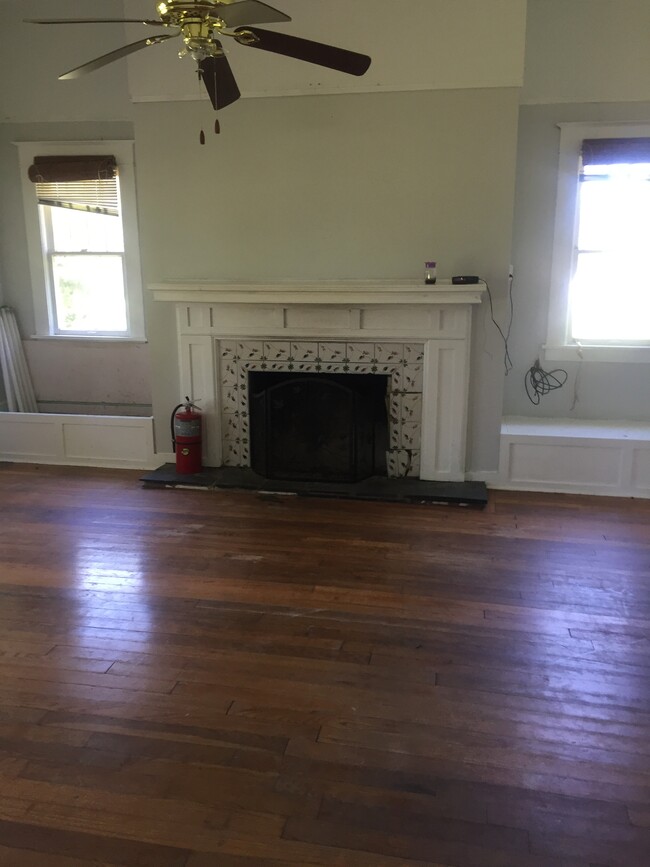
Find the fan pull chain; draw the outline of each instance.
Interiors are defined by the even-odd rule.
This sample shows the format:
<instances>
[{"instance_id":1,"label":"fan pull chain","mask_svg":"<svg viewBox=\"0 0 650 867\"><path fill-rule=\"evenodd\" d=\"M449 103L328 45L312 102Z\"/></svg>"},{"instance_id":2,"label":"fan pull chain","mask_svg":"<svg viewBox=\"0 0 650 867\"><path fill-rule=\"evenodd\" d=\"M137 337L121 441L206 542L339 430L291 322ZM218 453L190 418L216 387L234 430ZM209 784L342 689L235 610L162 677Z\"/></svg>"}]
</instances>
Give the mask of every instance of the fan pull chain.
<instances>
[{"instance_id":1,"label":"fan pull chain","mask_svg":"<svg viewBox=\"0 0 650 867\"><path fill-rule=\"evenodd\" d=\"M203 147L206 143L206 136L204 130L201 128L199 138L200 143ZM217 117L214 123L214 133L218 135L221 131L220 123ZM197 77L199 84L199 90L202 94L202 90L200 86L203 78L200 68L197 71ZM216 94L217 84L216 70L214 76L214 91Z\"/></svg>"},{"instance_id":2,"label":"fan pull chain","mask_svg":"<svg viewBox=\"0 0 650 867\"><path fill-rule=\"evenodd\" d=\"M200 97L202 93L201 83L203 79L201 69L197 64L196 72L197 76L198 92ZM205 132L201 127L199 137L200 145L205 145L206 139Z\"/></svg>"},{"instance_id":3,"label":"fan pull chain","mask_svg":"<svg viewBox=\"0 0 650 867\"><path fill-rule=\"evenodd\" d=\"M214 128L214 133L218 135L221 133L221 129L220 124L218 119L215 119ZM199 139L201 145L205 145L206 141L206 137L205 133L203 129L201 129Z\"/></svg>"},{"instance_id":4,"label":"fan pull chain","mask_svg":"<svg viewBox=\"0 0 650 867\"><path fill-rule=\"evenodd\" d=\"M218 118L215 118L214 133L219 135L221 131ZM215 95L217 92L217 87L218 87L216 71L216 65L213 69L214 81L214 89ZM218 106L218 101L217 104Z\"/></svg>"}]
</instances>

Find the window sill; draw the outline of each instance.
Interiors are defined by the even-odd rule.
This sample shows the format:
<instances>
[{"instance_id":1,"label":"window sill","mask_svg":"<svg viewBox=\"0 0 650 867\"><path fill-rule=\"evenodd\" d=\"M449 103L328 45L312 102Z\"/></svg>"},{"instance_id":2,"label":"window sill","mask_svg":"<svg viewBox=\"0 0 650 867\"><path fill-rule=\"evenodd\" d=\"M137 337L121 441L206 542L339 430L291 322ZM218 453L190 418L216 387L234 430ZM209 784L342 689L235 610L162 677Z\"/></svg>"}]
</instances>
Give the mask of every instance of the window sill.
<instances>
[{"instance_id":1,"label":"window sill","mask_svg":"<svg viewBox=\"0 0 650 867\"><path fill-rule=\"evenodd\" d=\"M608 346L602 345L578 346L572 345L544 345L543 350L544 361L560 362L573 361L603 362L614 363L650 363L650 346L632 346L614 345Z\"/></svg>"},{"instance_id":2,"label":"window sill","mask_svg":"<svg viewBox=\"0 0 650 867\"><path fill-rule=\"evenodd\" d=\"M31 335L29 339L33 341L43 341L98 344L145 344L149 342L145 338L132 336L125 337L90 335Z\"/></svg>"}]
</instances>

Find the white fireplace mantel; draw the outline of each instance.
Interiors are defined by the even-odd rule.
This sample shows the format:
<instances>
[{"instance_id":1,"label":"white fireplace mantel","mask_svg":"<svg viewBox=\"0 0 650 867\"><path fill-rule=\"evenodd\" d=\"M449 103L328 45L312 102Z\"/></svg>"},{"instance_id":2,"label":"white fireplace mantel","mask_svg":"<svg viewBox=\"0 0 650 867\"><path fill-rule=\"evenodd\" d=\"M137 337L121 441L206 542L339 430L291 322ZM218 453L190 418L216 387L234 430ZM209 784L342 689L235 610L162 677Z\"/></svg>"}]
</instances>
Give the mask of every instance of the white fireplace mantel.
<instances>
[{"instance_id":1,"label":"white fireplace mantel","mask_svg":"<svg viewBox=\"0 0 650 867\"><path fill-rule=\"evenodd\" d=\"M151 284L154 300L187 303L285 304L332 305L388 305L477 304L481 302L486 284L455 285L449 280L438 281L435 285L426 285L419 281L389 280L379 281L346 280L310 282L289 281L280 284L218 283L195 282Z\"/></svg>"},{"instance_id":2,"label":"white fireplace mantel","mask_svg":"<svg viewBox=\"0 0 650 867\"><path fill-rule=\"evenodd\" d=\"M150 286L155 301L175 303L180 360L180 393L201 400L206 432L204 463L210 466L248 466L247 378L250 370L296 370L306 372L346 372L379 373L389 377L391 451L389 455L389 475L403 471L427 480L464 480L472 307L481 303L486 284L456 285L444 280L430 286L417 281L394 280L372 281L337 281L265 283L259 284L191 282L157 283Z\"/></svg>"}]
</instances>

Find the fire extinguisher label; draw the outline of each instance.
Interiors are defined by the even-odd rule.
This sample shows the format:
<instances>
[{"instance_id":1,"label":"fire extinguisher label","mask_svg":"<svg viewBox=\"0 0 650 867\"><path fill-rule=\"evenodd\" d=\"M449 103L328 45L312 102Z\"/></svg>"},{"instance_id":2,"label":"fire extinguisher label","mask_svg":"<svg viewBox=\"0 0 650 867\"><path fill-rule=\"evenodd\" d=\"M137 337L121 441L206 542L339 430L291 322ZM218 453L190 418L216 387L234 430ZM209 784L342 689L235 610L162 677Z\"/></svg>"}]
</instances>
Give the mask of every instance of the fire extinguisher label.
<instances>
[{"instance_id":1,"label":"fire extinguisher label","mask_svg":"<svg viewBox=\"0 0 650 867\"><path fill-rule=\"evenodd\" d=\"M176 437L200 437L201 433L201 424L200 419L195 420L183 421L176 418L174 428Z\"/></svg>"}]
</instances>

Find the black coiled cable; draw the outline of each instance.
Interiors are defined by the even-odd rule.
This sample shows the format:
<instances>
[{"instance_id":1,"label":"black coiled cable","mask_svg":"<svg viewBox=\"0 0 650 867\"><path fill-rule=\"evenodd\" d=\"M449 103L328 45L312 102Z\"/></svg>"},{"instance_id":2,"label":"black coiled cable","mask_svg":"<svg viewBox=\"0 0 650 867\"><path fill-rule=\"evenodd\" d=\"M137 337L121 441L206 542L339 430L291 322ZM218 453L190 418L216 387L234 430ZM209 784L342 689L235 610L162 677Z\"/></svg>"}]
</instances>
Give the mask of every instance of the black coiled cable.
<instances>
[{"instance_id":1,"label":"black coiled cable","mask_svg":"<svg viewBox=\"0 0 650 867\"><path fill-rule=\"evenodd\" d=\"M568 376L567 370L562 369L557 369L547 372L541 368L538 358L525 375L525 384L527 396L534 405L539 405L542 396L548 395L550 392L562 387L566 383Z\"/></svg>"}]
</instances>

